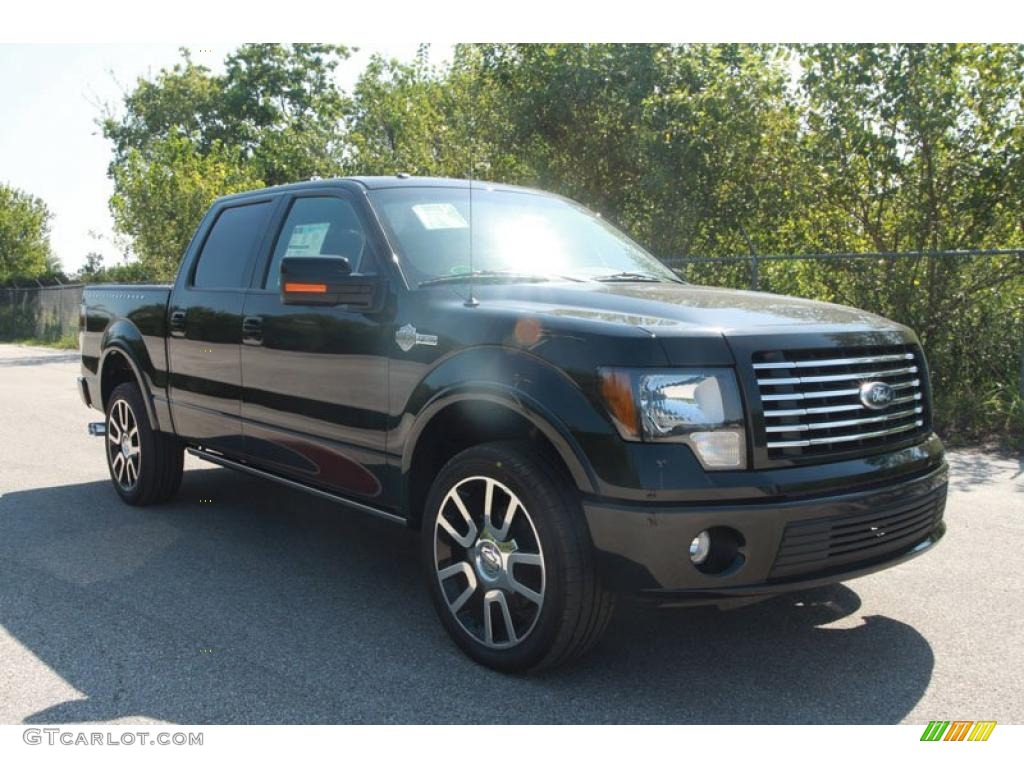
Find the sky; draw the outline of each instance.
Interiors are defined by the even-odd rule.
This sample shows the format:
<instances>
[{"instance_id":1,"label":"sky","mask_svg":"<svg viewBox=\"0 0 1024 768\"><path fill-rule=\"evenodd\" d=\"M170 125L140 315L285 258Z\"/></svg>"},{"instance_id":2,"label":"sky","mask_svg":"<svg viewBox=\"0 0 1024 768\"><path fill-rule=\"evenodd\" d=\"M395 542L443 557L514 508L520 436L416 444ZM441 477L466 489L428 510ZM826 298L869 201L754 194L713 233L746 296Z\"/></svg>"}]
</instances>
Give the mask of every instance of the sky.
<instances>
[{"instance_id":1,"label":"sky","mask_svg":"<svg viewBox=\"0 0 1024 768\"><path fill-rule=\"evenodd\" d=\"M86 254L93 250L102 253L106 265L118 264L122 256L113 239L112 223L107 204L113 187L106 174L112 151L96 124L105 103L117 108L125 90L130 90L139 76L151 76L179 61L179 46L191 48L193 60L220 72L225 55L238 44L184 44L178 45L161 44L59 45L0 45L0 104L4 105L0 128L0 183L10 184L44 200L53 215L50 241L66 272L72 273L84 264ZM361 50L337 68L338 83L349 91L373 52L408 60L416 53L417 43L393 45L354 44ZM450 53L451 43L431 47L431 58L438 63Z\"/></svg>"}]
</instances>

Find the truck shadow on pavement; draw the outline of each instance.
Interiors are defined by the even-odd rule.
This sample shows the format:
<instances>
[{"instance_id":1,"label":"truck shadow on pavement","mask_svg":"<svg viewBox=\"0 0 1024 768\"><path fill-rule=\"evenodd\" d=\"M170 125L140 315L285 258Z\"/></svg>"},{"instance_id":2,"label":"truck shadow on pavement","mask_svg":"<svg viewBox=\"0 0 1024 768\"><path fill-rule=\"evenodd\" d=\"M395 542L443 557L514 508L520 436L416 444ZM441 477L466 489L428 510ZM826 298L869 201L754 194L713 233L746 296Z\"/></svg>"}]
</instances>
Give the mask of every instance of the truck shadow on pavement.
<instances>
[{"instance_id":1,"label":"truck shadow on pavement","mask_svg":"<svg viewBox=\"0 0 1024 768\"><path fill-rule=\"evenodd\" d=\"M847 619L838 627L826 626L860 610L860 599L848 586L833 586L724 612L712 608L664 609L622 603L602 644L576 665L533 677L505 677L477 666L462 656L442 631L421 582L415 533L256 479L213 469L187 472L178 500L162 507L135 510L120 503L107 481L6 493L0 499L0 626L79 695L40 710L18 702L19 690L55 687L35 662L2 671L8 687L0 711L34 725L148 717L178 723L525 722L804 723L885 723L899 721L922 698L935 661L928 641L912 627L881 615Z\"/></svg>"}]
</instances>

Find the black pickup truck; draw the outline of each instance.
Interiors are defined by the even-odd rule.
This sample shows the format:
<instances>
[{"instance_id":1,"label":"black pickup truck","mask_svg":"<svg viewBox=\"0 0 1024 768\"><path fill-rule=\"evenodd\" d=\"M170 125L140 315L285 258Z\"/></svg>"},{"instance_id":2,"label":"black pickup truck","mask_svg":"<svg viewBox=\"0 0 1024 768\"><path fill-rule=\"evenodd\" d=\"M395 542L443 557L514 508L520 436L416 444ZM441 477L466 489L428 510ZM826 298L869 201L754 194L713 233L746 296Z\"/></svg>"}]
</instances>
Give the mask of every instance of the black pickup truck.
<instances>
[{"instance_id":1,"label":"black pickup truck","mask_svg":"<svg viewBox=\"0 0 1024 768\"><path fill-rule=\"evenodd\" d=\"M309 181L219 199L199 225L172 286L88 286L81 311L82 399L107 417L89 427L103 438L113 487L129 505L167 501L180 486L184 453L284 484L421 531L423 567L440 619L458 646L480 663L504 670L527 670L562 663L592 646L608 622L616 593L630 593L673 605L749 600L869 573L925 552L943 535L947 474L942 445L931 429L929 382L924 355L912 330L861 310L794 298L690 285L600 217L564 198L523 188L402 176Z\"/></svg>"}]
</instances>

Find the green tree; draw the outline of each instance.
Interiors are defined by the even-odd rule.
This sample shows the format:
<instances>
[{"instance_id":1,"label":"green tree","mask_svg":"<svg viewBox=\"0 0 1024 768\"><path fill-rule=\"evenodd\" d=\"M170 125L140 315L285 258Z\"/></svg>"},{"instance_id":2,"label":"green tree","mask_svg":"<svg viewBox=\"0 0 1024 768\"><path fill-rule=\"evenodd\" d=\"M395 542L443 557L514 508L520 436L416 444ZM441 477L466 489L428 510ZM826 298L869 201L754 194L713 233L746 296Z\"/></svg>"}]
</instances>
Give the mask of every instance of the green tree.
<instances>
[{"instance_id":1,"label":"green tree","mask_svg":"<svg viewBox=\"0 0 1024 768\"><path fill-rule=\"evenodd\" d=\"M488 86L481 75L482 56L476 46L458 46L452 63L442 70L429 64L429 47L423 45L411 62L403 62L373 56L358 81L349 106L346 138L348 149L346 172L359 174L392 174L398 172L464 178L471 174L512 183L524 177L525 153L511 147L501 129L508 125L509 114L501 98L502 93Z\"/></svg>"},{"instance_id":2,"label":"green tree","mask_svg":"<svg viewBox=\"0 0 1024 768\"><path fill-rule=\"evenodd\" d=\"M189 137L173 136L151 142L146 153L133 149L114 170L115 191L109 203L116 229L128 237L142 270L153 280L168 280L174 277L181 258L196 227L214 199L222 195L260 187L263 183L247 169L239 166L235 155L216 141L203 153Z\"/></svg>"},{"instance_id":3,"label":"green tree","mask_svg":"<svg viewBox=\"0 0 1024 768\"><path fill-rule=\"evenodd\" d=\"M268 185L291 182L315 175L330 176L339 173L343 153L342 122L348 102L334 79L337 64L349 57L350 49L344 46L320 44L250 44L244 45L226 58L226 73L219 80L224 95L218 113L225 135L217 136L225 146L240 148L243 158L252 162L256 174Z\"/></svg>"},{"instance_id":4,"label":"green tree","mask_svg":"<svg viewBox=\"0 0 1024 768\"><path fill-rule=\"evenodd\" d=\"M853 45L799 46L802 68L799 91L805 121L804 142L807 164L819 173L810 181L820 193L823 212L840 223L820 232L825 243L839 250L864 247L879 251L955 249L1010 245L1024 240L1022 208L1022 97L1024 93L1024 45Z\"/></svg>"},{"instance_id":5,"label":"green tree","mask_svg":"<svg viewBox=\"0 0 1024 768\"><path fill-rule=\"evenodd\" d=\"M579 199L617 220L662 256L745 252L753 235L761 235L761 248L773 247L776 232L769 224L786 216L788 180L796 171L792 161L798 117L787 96L785 61L778 48L761 46L599 45L477 45L482 89L506 104L509 128L491 140L521 156L519 178Z\"/></svg>"},{"instance_id":6,"label":"green tree","mask_svg":"<svg viewBox=\"0 0 1024 768\"><path fill-rule=\"evenodd\" d=\"M103 254L93 251L86 254L84 266L72 277L75 281L83 283L138 283L149 282L155 279L149 273L145 266L137 260L126 261L121 264L116 264L108 267L104 263Z\"/></svg>"},{"instance_id":7,"label":"green tree","mask_svg":"<svg viewBox=\"0 0 1024 768\"><path fill-rule=\"evenodd\" d=\"M144 272L156 279L172 278L188 240L209 204L219 195L340 172L343 153L341 125L348 102L334 81L335 66L350 55L345 46L312 44L252 44L241 46L226 57L224 74L216 74L192 61L187 50L182 51L183 61L151 79L141 78L125 97L120 115L110 108L101 122L104 135L113 143L113 156L109 171L115 187L110 203L116 230L126 237Z\"/></svg>"},{"instance_id":8,"label":"green tree","mask_svg":"<svg viewBox=\"0 0 1024 768\"><path fill-rule=\"evenodd\" d=\"M464 136L455 134L444 102L450 100L452 85L446 78L429 66L426 48L421 48L417 56L409 63L374 55L356 83L348 115L348 132L349 156L346 169L357 174L380 175L408 172L418 175L448 175L456 164L452 156L459 153Z\"/></svg>"},{"instance_id":9,"label":"green tree","mask_svg":"<svg viewBox=\"0 0 1024 768\"><path fill-rule=\"evenodd\" d=\"M333 78L338 63L348 58L350 51L346 46L319 44L244 44L226 57L224 73L217 75L192 61L187 49L182 50L183 61L168 70L161 70L151 81L141 77L132 91L126 95L121 112L110 108L101 122L104 135L115 145L110 174L127 161L132 150L146 154L154 142L185 135L204 154L215 145L235 154L238 163L252 168L252 173L269 185L294 181L314 175L330 175L339 171L343 149L340 142L341 124L348 103Z\"/></svg>"},{"instance_id":10,"label":"green tree","mask_svg":"<svg viewBox=\"0 0 1024 768\"><path fill-rule=\"evenodd\" d=\"M6 184L0 184L0 283L19 278L34 278L59 272L59 264L52 252L49 238L51 215L46 205L41 199Z\"/></svg>"}]
</instances>

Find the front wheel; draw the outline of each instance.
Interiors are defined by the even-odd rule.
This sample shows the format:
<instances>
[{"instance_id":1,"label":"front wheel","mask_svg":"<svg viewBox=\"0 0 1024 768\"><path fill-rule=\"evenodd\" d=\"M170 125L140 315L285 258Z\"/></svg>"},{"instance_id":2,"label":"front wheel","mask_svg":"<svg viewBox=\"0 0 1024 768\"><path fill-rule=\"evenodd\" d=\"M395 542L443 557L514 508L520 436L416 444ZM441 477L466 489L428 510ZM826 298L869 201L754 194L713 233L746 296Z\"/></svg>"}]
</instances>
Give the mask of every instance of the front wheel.
<instances>
[{"instance_id":1,"label":"front wheel","mask_svg":"<svg viewBox=\"0 0 1024 768\"><path fill-rule=\"evenodd\" d=\"M183 470L183 447L174 436L153 430L147 415L139 388L135 383L122 383L114 389L107 402L106 437L106 454L108 467L114 488L127 504L142 506L163 502L172 497L180 486Z\"/></svg>"},{"instance_id":2,"label":"front wheel","mask_svg":"<svg viewBox=\"0 0 1024 768\"><path fill-rule=\"evenodd\" d=\"M429 495L422 528L423 558L432 598L443 625L462 650L477 662L502 671L523 671L555 666L582 654L599 639L613 611L613 596L602 588L594 568L592 546L573 484L550 464L538 461L524 444L494 443L474 447L455 456L440 472Z\"/></svg>"}]
</instances>

